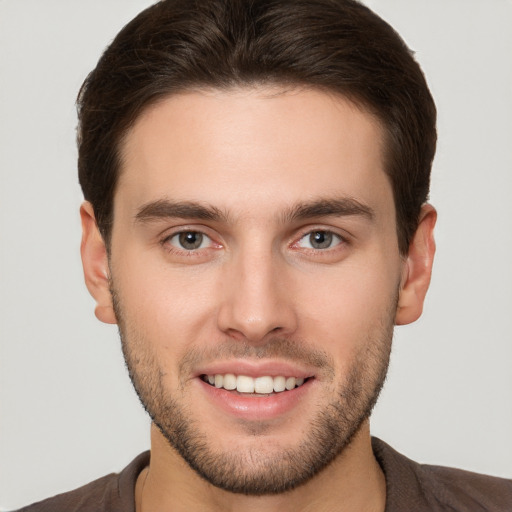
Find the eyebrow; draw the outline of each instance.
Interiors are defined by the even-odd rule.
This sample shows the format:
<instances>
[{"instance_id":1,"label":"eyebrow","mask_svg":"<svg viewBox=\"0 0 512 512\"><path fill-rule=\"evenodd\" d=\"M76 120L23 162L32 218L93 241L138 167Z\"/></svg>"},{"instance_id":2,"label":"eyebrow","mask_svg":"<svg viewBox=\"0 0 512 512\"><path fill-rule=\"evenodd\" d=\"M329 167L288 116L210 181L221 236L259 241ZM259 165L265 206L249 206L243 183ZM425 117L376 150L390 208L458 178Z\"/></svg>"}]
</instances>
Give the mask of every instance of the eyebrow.
<instances>
[{"instance_id":1,"label":"eyebrow","mask_svg":"<svg viewBox=\"0 0 512 512\"><path fill-rule=\"evenodd\" d=\"M146 223L168 218L197 219L218 222L228 222L228 215L216 207L188 201L176 202L165 199L161 199L144 204L139 209L134 218L136 223ZM334 199L320 199L295 205L284 212L280 216L283 223L298 221L318 217L332 216L336 217L351 216L361 216L373 221L375 214L372 208L352 198L338 198Z\"/></svg>"},{"instance_id":2,"label":"eyebrow","mask_svg":"<svg viewBox=\"0 0 512 512\"><path fill-rule=\"evenodd\" d=\"M375 216L374 210L368 206L353 198L346 197L342 198L320 199L314 201L301 203L284 212L283 217L283 221L288 222L318 217L326 217L331 216L335 217L354 216L359 216L364 217L371 221Z\"/></svg>"},{"instance_id":3,"label":"eyebrow","mask_svg":"<svg viewBox=\"0 0 512 512\"><path fill-rule=\"evenodd\" d=\"M137 212L134 219L138 223L145 223L167 218L196 219L214 221L226 221L228 216L216 207L202 205L198 203L185 201L186 202L175 202L165 199L161 199L144 204Z\"/></svg>"}]
</instances>

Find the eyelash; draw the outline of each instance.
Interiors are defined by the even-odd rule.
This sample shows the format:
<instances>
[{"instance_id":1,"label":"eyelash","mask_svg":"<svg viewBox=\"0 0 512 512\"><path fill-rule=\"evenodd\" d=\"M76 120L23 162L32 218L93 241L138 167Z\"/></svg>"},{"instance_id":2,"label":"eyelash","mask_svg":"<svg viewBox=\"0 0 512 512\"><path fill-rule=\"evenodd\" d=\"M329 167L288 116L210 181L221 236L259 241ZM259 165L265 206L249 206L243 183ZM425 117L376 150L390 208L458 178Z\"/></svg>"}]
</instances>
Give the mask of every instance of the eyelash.
<instances>
[{"instance_id":1,"label":"eyelash","mask_svg":"<svg viewBox=\"0 0 512 512\"><path fill-rule=\"evenodd\" d=\"M188 257L196 257L204 255L204 251L213 248L219 248L223 245L214 242L211 236L199 229L181 229L170 234L164 237L160 243L167 252L181 256ZM350 241L344 236L332 230L318 228L316 229L309 229L305 231L289 245L292 249L299 250L305 250L310 254L314 254L320 257L325 254L330 254L341 246L346 246ZM199 235L207 238L209 242L207 247L201 247L205 241L201 240L200 245L196 248L187 249L183 247L178 247L172 244L171 240L182 235L188 235L190 234ZM316 234L327 235L331 238L330 243L337 241L334 245L323 248L307 247L301 247L300 242L306 238Z\"/></svg>"},{"instance_id":2,"label":"eyelash","mask_svg":"<svg viewBox=\"0 0 512 512\"><path fill-rule=\"evenodd\" d=\"M166 236L160 241L160 245L169 253L185 257L197 257L202 255L206 249L210 249L214 243L211 237L204 232L198 229L182 229ZM192 234L199 235L206 238L210 241L208 247L200 247L193 249L187 249L178 247L172 244L171 240L182 235L187 235ZM220 244L215 244L219 247L220 247Z\"/></svg>"},{"instance_id":3,"label":"eyelash","mask_svg":"<svg viewBox=\"0 0 512 512\"><path fill-rule=\"evenodd\" d=\"M330 229L315 228L317 229L309 229L306 231L304 231L296 241L291 244L291 247L295 249L302 249L308 251L308 253L313 253L319 256L332 252L339 248L339 246L346 246L349 242L346 236L344 236ZM334 242L334 239L337 239L337 243L332 246L321 249L312 247L299 247L300 242L306 238L316 234L329 235L333 239L330 241Z\"/></svg>"}]
</instances>

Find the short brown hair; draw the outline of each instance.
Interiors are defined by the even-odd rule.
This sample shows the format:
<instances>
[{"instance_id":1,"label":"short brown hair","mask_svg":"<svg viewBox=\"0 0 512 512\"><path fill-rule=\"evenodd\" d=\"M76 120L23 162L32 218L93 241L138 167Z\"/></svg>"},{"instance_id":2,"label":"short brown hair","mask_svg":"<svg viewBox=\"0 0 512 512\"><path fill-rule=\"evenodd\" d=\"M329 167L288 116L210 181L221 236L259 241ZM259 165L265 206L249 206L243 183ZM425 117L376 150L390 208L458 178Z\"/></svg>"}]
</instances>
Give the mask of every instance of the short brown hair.
<instances>
[{"instance_id":1,"label":"short brown hair","mask_svg":"<svg viewBox=\"0 0 512 512\"><path fill-rule=\"evenodd\" d=\"M168 95L195 88L225 88L266 84L319 88L341 94L376 115L385 130L385 169L392 186L397 214L397 229L400 252L406 253L412 236L417 228L419 212L428 195L431 169L436 143L436 109L421 69L400 36L385 22L365 6L354 0L162 0L142 12L122 29L84 82L78 97L79 124L78 128L79 178L85 198L92 203L100 231L108 246L113 222L113 199L120 168L120 142L143 110Z\"/></svg>"}]
</instances>

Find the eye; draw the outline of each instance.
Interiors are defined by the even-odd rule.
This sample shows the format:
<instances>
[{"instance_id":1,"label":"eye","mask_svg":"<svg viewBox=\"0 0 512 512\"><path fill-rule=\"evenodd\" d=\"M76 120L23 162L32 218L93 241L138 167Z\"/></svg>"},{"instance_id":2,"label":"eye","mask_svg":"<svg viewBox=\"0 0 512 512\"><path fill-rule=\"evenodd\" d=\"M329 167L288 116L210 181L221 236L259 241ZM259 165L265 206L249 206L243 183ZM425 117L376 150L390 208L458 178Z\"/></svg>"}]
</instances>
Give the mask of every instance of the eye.
<instances>
[{"instance_id":1,"label":"eye","mask_svg":"<svg viewBox=\"0 0 512 512\"><path fill-rule=\"evenodd\" d=\"M306 234L301 238L297 244L299 247L317 250L329 249L343 242L342 238L334 233L329 231L323 230L316 230Z\"/></svg>"},{"instance_id":2,"label":"eye","mask_svg":"<svg viewBox=\"0 0 512 512\"><path fill-rule=\"evenodd\" d=\"M211 239L206 235L200 232L194 231L183 231L173 235L167 239L167 243L177 248L182 250L191 251L208 247L211 245Z\"/></svg>"}]
</instances>

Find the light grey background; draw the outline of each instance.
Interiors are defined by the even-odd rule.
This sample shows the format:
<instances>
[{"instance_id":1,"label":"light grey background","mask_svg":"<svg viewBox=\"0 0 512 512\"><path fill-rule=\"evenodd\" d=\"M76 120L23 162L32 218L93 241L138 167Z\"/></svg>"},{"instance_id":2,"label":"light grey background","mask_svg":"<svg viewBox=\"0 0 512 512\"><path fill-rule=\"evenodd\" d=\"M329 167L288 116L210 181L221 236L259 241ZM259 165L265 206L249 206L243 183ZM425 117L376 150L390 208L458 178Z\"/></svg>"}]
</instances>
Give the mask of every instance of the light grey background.
<instances>
[{"instance_id":1,"label":"light grey background","mask_svg":"<svg viewBox=\"0 0 512 512\"><path fill-rule=\"evenodd\" d=\"M81 196L76 177L75 120L74 102L79 86L107 44L127 21L151 1L141 0L0 0L0 507L6 510L68 490L109 472L118 471L149 444L148 421L137 400L125 372L115 327L102 325L93 317L93 302L83 285L79 255L80 234L78 212ZM389 380L373 418L373 432L413 459L512 477L512 2L508 0L367 0L368 4L395 26L414 50L427 75L439 109L439 148L434 168L431 201L440 210L437 234L438 252L431 289L423 318L415 325L398 328Z\"/></svg>"}]
</instances>

